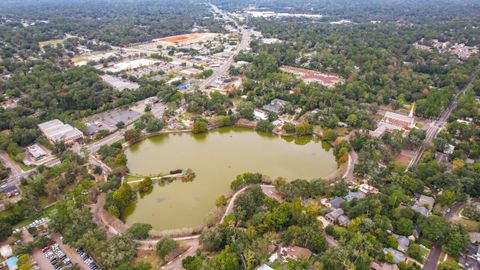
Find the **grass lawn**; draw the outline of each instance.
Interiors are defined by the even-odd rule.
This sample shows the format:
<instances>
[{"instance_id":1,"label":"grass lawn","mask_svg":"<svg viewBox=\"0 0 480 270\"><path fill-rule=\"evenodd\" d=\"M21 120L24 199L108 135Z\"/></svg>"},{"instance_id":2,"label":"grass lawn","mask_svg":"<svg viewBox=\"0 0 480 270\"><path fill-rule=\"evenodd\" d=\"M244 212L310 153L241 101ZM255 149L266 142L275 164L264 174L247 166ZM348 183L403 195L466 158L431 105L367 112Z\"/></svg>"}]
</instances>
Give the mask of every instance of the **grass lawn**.
<instances>
[{"instance_id":1,"label":"grass lawn","mask_svg":"<svg viewBox=\"0 0 480 270\"><path fill-rule=\"evenodd\" d=\"M134 259L134 263L143 262L149 263L153 266L159 266L164 264L164 263L160 257L156 255L154 251L140 250L139 249L137 253L138 255L136 259ZM160 269L160 267L156 268L152 268L155 269Z\"/></svg>"},{"instance_id":2,"label":"grass lawn","mask_svg":"<svg viewBox=\"0 0 480 270\"><path fill-rule=\"evenodd\" d=\"M463 219L459 222L464 225L466 225L465 226L469 232L478 232L480 229L480 222L475 221L471 220Z\"/></svg>"}]
</instances>

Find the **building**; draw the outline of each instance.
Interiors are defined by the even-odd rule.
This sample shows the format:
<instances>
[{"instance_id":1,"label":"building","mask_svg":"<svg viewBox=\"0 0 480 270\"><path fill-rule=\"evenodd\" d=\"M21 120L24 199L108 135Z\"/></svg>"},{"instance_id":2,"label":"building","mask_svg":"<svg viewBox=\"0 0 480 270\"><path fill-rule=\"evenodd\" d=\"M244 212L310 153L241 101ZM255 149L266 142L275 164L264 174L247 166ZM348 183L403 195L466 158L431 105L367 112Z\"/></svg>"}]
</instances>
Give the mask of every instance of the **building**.
<instances>
[{"instance_id":1,"label":"building","mask_svg":"<svg viewBox=\"0 0 480 270\"><path fill-rule=\"evenodd\" d=\"M422 194L413 206L412 205L412 210L423 215L423 216L427 216L431 215L431 212L433 208L434 202L435 204L435 199L431 197L423 195Z\"/></svg>"},{"instance_id":2,"label":"building","mask_svg":"<svg viewBox=\"0 0 480 270\"><path fill-rule=\"evenodd\" d=\"M292 246L294 247L282 247L278 252L278 257L283 261L303 259L309 259L312 255L313 254L309 249L296 246Z\"/></svg>"},{"instance_id":3,"label":"building","mask_svg":"<svg viewBox=\"0 0 480 270\"><path fill-rule=\"evenodd\" d=\"M337 221L338 225L345 227L350 223L350 219L346 216L344 215L342 215L338 217Z\"/></svg>"},{"instance_id":4,"label":"building","mask_svg":"<svg viewBox=\"0 0 480 270\"><path fill-rule=\"evenodd\" d=\"M339 197L334 197L336 198L332 199L330 203L331 207L332 208L336 209L340 208L341 204L346 201L343 198Z\"/></svg>"},{"instance_id":5,"label":"building","mask_svg":"<svg viewBox=\"0 0 480 270\"><path fill-rule=\"evenodd\" d=\"M275 270L266 264L264 264L262 265L261 266L256 269L258 270Z\"/></svg>"},{"instance_id":6,"label":"building","mask_svg":"<svg viewBox=\"0 0 480 270\"><path fill-rule=\"evenodd\" d=\"M17 186L13 185L12 186L8 186L3 189L3 191L6 195L7 197L11 197L15 196L20 195L20 191Z\"/></svg>"},{"instance_id":7,"label":"building","mask_svg":"<svg viewBox=\"0 0 480 270\"><path fill-rule=\"evenodd\" d=\"M369 267L373 270L399 270L398 266L394 264L382 263L372 262L371 267Z\"/></svg>"},{"instance_id":8,"label":"building","mask_svg":"<svg viewBox=\"0 0 480 270\"><path fill-rule=\"evenodd\" d=\"M364 183L364 184L359 185L359 190L364 193L367 194L371 193L375 194L378 193L378 189L374 187Z\"/></svg>"},{"instance_id":9,"label":"building","mask_svg":"<svg viewBox=\"0 0 480 270\"><path fill-rule=\"evenodd\" d=\"M384 248L383 251L386 255L387 253L393 256L393 262L396 264L398 264L405 261L406 260L406 256L401 252L395 249L391 248Z\"/></svg>"},{"instance_id":10,"label":"building","mask_svg":"<svg viewBox=\"0 0 480 270\"><path fill-rule=\"evenodd\" d=\"M40 130L43 134L50 142L54 144L59 142L63 142L67 144L70 144L84 137L83 133L79 130L75 128L68 124L64 124L61 120L55 119L38 125Z\"/></svg>"},{"instance_id":11,"label":"building","mask_svg":"<svg viewBox=\"0 0 480 270\"><path fill-rule=\"evenodd\" d=\"M366 194L362 192L359 191L355 192L349 191L347 195L345 197L346 201L358 200L362 199L366 197Z\"/></svg>"},{"instance_id":12,"label":"building","mask_svg":"<svg viewBox=\"0 0 480 270\"><path fill-rule=\"evenodd\" d=\"M398 250L403 252L407 252L409 246L410 240L406 237L401 235L393 234L393 236L397 239L398 245Z\"/></svg>"},{"instance_id":13,"label":"building","mask_svg":"<svg viewBox=\"0 0 480 270\"><path fill-rule=\"evenodd\" d=\"M381 137L388 131L400 130L402 131L410 129L415 127L415 120L413 116L414 112L415 104L413 104L411 108L410 112L408 116L401 114L393 112L386 112L382 120L378 124L377 130L370 131L370 136L375 137Z\"/></svg>"},{"instance_id":14,"label":"building","mask_svg":"<svg viewBox=\"0 0 480 270\"><path fill-rule=\"evenodd\" d=\"M415 120L413 117L413 112L414 106L412 106L412 110L408 116L405 115L392 112L386 112L384 116L383 121L389 124L391 124L395 126L400 127L404 129L410 129L414 127L415 127Z\"/></svg>"},{"instance_id":15,"label":"building","mask_svg":"<svg viewBox=\"0 0 480 270\"><path fill-rule=\"evenodd\" d=\"M38 160L47 155L47 152L37 144L36 143L32 145L27 147L27 150L30 155L36 160Z\"/></svg>"},{"instance_id":16,"label":"building","mask_svg":"<svg viewBox=\"0 0 480 270\"><path fill-rule=\"evenodd\" d=\"M257 120L268 120L268 113L262 110L258 109L254 109L254 118Z\"/></svg>"},{"instance_id":17,"label":"building","mask_svg":"<svg viewBox=\"0 0 480 270\"><path fill-rule=\"evenodd\" d=\"M333 223L335 223L337 221L338 217L344 214L344 211L341 209L339 208L332 211L325 216L327 220L328 220Z\"/></svg>"},{"instance_id":18,"label":"building","mask_svg":"<svg viewBox=\"0 0 480 270\"><path fill-rule=\"evenodd\" d=\"M290 105L290 102L279 99L273 99L270 103L263 106L263 110L274 113L279 114L283 113L285 108L289 105Z\"/></svg>"}]
</instances>

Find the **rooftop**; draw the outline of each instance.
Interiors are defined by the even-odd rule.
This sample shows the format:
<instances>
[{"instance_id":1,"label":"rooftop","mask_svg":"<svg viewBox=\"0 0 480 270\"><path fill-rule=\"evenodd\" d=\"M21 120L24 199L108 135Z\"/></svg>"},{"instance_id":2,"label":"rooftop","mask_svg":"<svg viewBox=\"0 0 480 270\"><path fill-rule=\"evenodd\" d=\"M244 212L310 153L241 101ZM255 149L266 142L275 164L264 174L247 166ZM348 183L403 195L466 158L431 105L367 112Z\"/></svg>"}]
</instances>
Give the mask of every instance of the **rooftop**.
<instances>
[{"instance_id":1,"label":"rooftop","mask_svg":"<svg viewBox=\"0 0 480 270\"><path fill-rule=\"evenodd\" d=\"M48 139L54 142L64 141L68 141L76 139L83 136L83 133L79 130L75 128L68 124L65 124L59 120L55 119L38 125L40 130L43 132Z\"/></svg>"}]
</instances>

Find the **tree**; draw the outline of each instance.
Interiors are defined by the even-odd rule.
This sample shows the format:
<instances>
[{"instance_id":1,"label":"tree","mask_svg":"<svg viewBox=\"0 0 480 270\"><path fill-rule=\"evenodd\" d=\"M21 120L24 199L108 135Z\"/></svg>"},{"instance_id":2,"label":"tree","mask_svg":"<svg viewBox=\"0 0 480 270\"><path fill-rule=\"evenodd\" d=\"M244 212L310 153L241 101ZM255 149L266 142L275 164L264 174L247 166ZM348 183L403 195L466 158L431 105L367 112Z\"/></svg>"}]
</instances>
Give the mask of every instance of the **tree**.
<instances>
[{"instance_id":1,"label":"tree","mask_svg":"<svg viewBox=\"0 0 480 270\"><path fill-rule=\"evenodd\" d=\"M215 205L218 207L226 206L227 204L227 200L224 195L219 196L216 200Z\"/></svg>"},{"instance_id":2,"label":"tree","mask_svg":"<svg viewBox=\"0 0 480 270\"><path fill-rule=\"evenodd\" d=\"M414 243L410 243L410 244L407 251L408 255L413 258L420 262L423 262L424 258L424 253L421 247L418 245Z\"/></svg>"},{"instance_id":3,"label":"tree","mask_svg":"<svg viewBox=\"0 0 480 270\"><path fill-rule=\"evenodd\" d=\"M419 227L423 237L424 237L428 240L433 242L437 244L443 244L447 240L445 236L449 235L448 234L450 229L449 224L443 217L433 215L426 218L420 222Z\"/></svg>"},{"instance_id":4,"label":"tree","mask_svg":"<svg viewBox=\"0 0 480 270\"><path fill-rule=\"evenodd\" d=\"M210 251L219 251L224 248L225 245L227 240L227 235L226 233L227 229L224 224L220 224L213 228L209 228L203 231L199 239L200 242L205 249L205 250Z\"/></svg>"},{"instance_id":5,"label":"tree","mask_svg":"<svg viewBox=\"0 0 480 270\"><path fill-rule=\"evenodd\" d=\"M256 131L266 132L267 133L271 133L274 127L273 126L268 120L259 120L256 126Z\"/></svg>"},{"instance_id":6,"label":"tree","mask_svg":"<svg viewBox=\"0 0 480 270\"><path fill-rule=\"evenodd\" d=\"M396 232L401 235L408 236L412 234L413 228L413 221L409 219L402 217L395 222L394 223Z\"/></svg>"},{"instance_id":7,"label":"tree","mask_svg":"<svg viewBox=\"0 0 480 270\"><path fill-rule=\"evenodd\" d=\"M396 249L398 245L398 240L393 236L389 236L387 237L386 246L389 247Z\"/></svg>"},{"instance_id":8,"label":"tree","mask_svg":"<svg viewBox=\"0 0 480 270\"><path fill-rule=\"evenodd\" d=\"M161 130L164 126L164 124L162 120L154 118L155 119L151 119L146 125L146 131L151 133L152 132L156 132Z\"/></svg>"},{"instance_id":9,"label":"tree","mask_svg":"<svg viewBox=\"0 0 480 270\"><path fill-rule=\"evenodd\" d=\"M455 192L448 190L444 190L442 194L438 197L438 202L443 205L446 206L450 206L454 204L457 199Z\"/></svg>"},{"instance_id":10,"label":"tree","mask_svg":"<svg viewBox=\"0 0 480 270\"><path fill-rule=\"evenodd\" d=\"M125 132L124 135L125 140L131 144L132 144L140 140L141 136L141 134L138 130L134 129L130 129Z\"/></svg>"},{"instance_id":11,"label":"tree","mask_svg":"<svg viewBox=\"0 0 480 270\"><path fill-rule=\"evenodd\" d=\"M456 257L463 253L467 248L469 245L469 239L468 234L464 226L460 225L452 225L451 231L449 232L445 246L445 250L451 255Z\"/></svg>"},{"instance_id":12,"label":"tree","mask_svg":"<svg viewBox=\"0 0 480 270\"><path fill-rule=\"evenodd\" d=\"M295 130L297 136L305 136L312 135L313 133L313 126L306 122L296 125Z\"/></svg>"},{"instance_id":13,"label":"tree","mask_svg":"<svg viewBox=\"0 0 480 270\"><path fill-rule=\"evenodd\" d=\"M193 124L193 128L192 131L194 134L198 134L207 132L208 130L208 123L204 120L195 120Z\"/></svg>"},{"instance_id":14,"label":"tree","mask_svg":"<svg viewBox=\"0 0 480 270\"><path fill-rule=\"evenodd\" d=\"M151 190L153 186L153 182L151 178L150 177L146 177L145 179L140 182L137 186L138 191L142 193L147 192Z\"/></svg>"},{"instance_id":15,"label":"tree","mask_svg":"<svg viewBox=\"0 0 480 270\"><path fill-rule=\"evenodd\" d=\"M288 122L284 124L282 128L286 133L290 134L295 133L295 125L294 125L291 123Z\"/></svg>"},{"instance_id":16,"label":"tree","mask_svg":"<svg viewBox=\"0 0 480 270\"><path fill-rule=\"evenodd\" d=\"M156 248L156 252L159 257L163 259L174 251L179 247L179 245L176 241L169 237L162 237L157 243Z\"/></svg>"},{"instance_id":17,"label":"tree","mask_svg":"<svg viewBox=\"0 0 480 270\"><path fill-rule=\"evenodd\" d=\"M114 269L118 266L124 263L128 262L135 257L136 253L136 246L127 235L117 235L111 238L110 238L105 241L100 241L95 249L96 258L98 259L99 264L101 264L102 268L109 269Z\"/></svg>"},{"instance_id":18,"label":"tree","mask_svg":"<svg viewBox=\"0 0 480 270\"><path fill-rule=\"evenodd\" d=\"M128 228L127 233L128 233L135 239L145 239L149 236L149 232L152 228L152 225L148 224L138 223L134 223Z\"/></svg>"},{"instance_id":19,"label":"tree","mask_svg":"<svg viewBox=\"0 0 480 270\"><path fill-rule=\"evenodd\" d=\"M119 129L121 129L125 127L125 123L122 121L120 121L116 123L116 127Z\"/></svg>"},{"instance_id":20,"label":"tree","mask_svg":"<svg viewBox=\"0 0 480 270\"><path fill-rule=\"evenodd\" d=\"M3 240L10 236L12 233L12 227L9 223L1 222L0 223L0 240Z\"/></svg>"},{"instance_id":21,"label":"tree","mask_svg":"<svg viewBox=\"0 0 480 270\"><path fill-rule=\"evenodd\" d=\"M241 118L244 118L248 120L253 120L254 118L254 108L255 108L253 104L249 102L245 102L238 105L238 110Z\"/></svg>"},{"instance_id":22,"label":"tree","mask_svg":"<svg viewBox=\"0 0 480 270\"><path fill-rule=\"evenodd\" d=\"M426 131L422 129L414 128L409 132L409 133L407 137L407 143L411 145L411 146L418 147L421 143L426 137Z\"/></svg>"}]
</instances>

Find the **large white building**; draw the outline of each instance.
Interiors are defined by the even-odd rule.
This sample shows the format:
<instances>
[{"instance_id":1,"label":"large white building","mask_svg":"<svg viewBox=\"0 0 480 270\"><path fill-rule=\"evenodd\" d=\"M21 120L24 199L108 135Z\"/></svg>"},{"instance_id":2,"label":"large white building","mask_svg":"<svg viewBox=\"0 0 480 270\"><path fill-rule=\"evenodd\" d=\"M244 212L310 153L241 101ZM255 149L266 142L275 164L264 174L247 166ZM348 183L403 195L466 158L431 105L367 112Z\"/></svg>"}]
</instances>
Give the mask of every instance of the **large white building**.
<instances>
[{"instance_id":1,"label":"large white building","mask_svg":"<svg viewBox=\"0 0 480 270\"><path fill-rule=\"evenodd\" d=\"M38 125L40 130L48 140L52 143L62 142L70 144L84 137L83 133L79 130L75 128L68 124L64 124L61 120L55 119Z\"/></svg>"}]
</instances>

